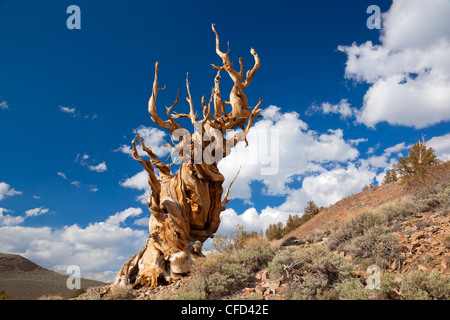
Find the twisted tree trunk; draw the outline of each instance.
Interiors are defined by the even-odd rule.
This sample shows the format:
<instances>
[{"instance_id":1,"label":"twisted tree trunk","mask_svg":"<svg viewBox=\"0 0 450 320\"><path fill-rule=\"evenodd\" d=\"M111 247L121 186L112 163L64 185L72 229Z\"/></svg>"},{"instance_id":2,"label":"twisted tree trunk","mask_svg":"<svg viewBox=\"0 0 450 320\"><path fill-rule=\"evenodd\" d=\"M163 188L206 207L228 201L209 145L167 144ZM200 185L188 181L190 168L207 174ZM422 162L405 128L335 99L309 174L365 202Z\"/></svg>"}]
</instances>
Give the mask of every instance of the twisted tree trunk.
<instances>
[{"instance_id":1,"label":"twisted tree trunk","mask_svg":"<svg viewBox=\"0 0 450 320\"><path fill-rule=\"evenodd\" d=\"M240 73L234 70L227 53L222 53L219 48L219 37L213 25L211 26L216 36L216 51L223 61L223 67L212 66L220 71L216 75L209 104L202 97L203 118L200 122L195 112L188 81L186 82L190 114L169 113L178 103L178 93L174 105L167 109L168 120L162 120L157 114L156 101L158 92L165 88L158 88L158 78L159 66L156 62L152 94L149 101L149 112L153 122L178 138L179 143L171 147L178 157L174 163L166 164L159 160L149 147L145 145L140 137L136 136L143 149L149 155L150 161L139 157L134 139L132 156L141 163L149 175L148 180L152 193L147 202L152 214L149 221L150 236L142 250L127 261L120 270L113 285L156 286L163 281L170 282L189 272L196 258L202 257L202 242L215 235L220 223L220 213L227 208L229 190L233 180L222 198L224 177L219 171L217 165L220 160L228 155L231 148L241 141L245 141L246 136L253 123L255 117L259 117L261 100L250 112L244 90L250 83L254 74L259 68L259 58L252 48L251 53L255 59L255 66L248 72L245 82L243 78L243 68L242 57L239 61L241 68ZM234 86L230 95L230 102L221 100L219 84L221 70L226 70L234 82ZM180 118L189 118L197 131L192 137L182 126L174 121ZM242 131L227 139L224 134L229 130L233 130L238 126L243 127ZM181 165L175 174L171 174L171 165L181 161ZM224 108L231 104L232 111L227 113ZM214 100L215 112L211 113L211 104ZM155 168L159 173L159 179L155 172Z\"/></svg>"}]
</instances>

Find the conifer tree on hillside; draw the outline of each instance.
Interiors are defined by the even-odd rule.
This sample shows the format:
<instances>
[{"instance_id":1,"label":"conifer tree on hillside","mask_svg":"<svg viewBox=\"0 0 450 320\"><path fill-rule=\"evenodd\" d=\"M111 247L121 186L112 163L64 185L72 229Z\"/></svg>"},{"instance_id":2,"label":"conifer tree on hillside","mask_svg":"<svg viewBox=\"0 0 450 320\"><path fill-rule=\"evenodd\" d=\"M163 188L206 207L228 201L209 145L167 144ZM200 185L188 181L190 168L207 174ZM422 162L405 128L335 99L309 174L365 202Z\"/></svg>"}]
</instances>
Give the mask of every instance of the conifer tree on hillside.
<instances>
[{"instance_id":1,"label":"conifer tree on hillside","mask_svg":"<svg viewBox=\"0 0 450 320\"><path fill-rule=\"evenodd\" d=\"M315 203L313 200L309 200L308 202L307 200L307 205L304 209L304 214L312 217L318 213L319 213L319 208Z\"/></svg>"},{"instance_id":2,"label":"conifer tree on hillside","mask_svg":"<svg viewBox=\"0 0 450 320\"><path fill-rule=\"evenodd\" d=\"M423 139L423 142L419 142L414 145L409 152L408 157L403 157L399 159L398 163L393 166L393 170L397 179L397 176L399 179L404 180L422 175L432 166L441 162L437 157L433 148L427 148Z\"/></svg>"},{"instance_id":3,"label":"conifer tree on hillside","mask_svg":"<svg viewBox=\"0 0 450 320\"><path fill-rule=\"evenodd\" d=\"M283 223L281 222L276 223L278 224L270 224L266 231L266 235L267 239L271 241L272 240L281 239L283 236Z\"/></svg>"},{"instance_id":4,"label":"conifer tree on hillside","mask_svg":"<svg viewBox=\"0 0 450 320\"><path fill-rule=\"evenodd\" d=\"M398 178L396 173L395 170L388 170L385 175L384 177L383 184L386 184L392 182L398 181Z\"/></svg>"}]
</instances>

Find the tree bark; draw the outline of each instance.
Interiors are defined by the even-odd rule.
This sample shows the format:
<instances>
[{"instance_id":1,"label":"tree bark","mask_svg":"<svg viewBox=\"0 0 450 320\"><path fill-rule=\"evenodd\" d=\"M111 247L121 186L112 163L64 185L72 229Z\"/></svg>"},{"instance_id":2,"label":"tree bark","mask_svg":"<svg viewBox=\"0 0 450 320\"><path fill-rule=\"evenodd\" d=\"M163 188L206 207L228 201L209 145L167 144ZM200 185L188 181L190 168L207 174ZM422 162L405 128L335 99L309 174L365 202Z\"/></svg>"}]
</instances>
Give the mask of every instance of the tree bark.
<instances>
[{"instance_id":1,"label":"tree bark","mask_svg":"<svg viewBox=\"0 0 450 320\"><path fill-rule=\"evenodd\" d=\"M251 52L255 60L255 65L247 74L247 79L243 81L243 62L240 58L240 72L234 70L227 54L219 51L219 38L213 24L213 30L216 36L216 51L224 63L223 67L212 66L218 70L209 103L202 97L203 120L198 121L189 87L189 83L186 79L186 85L190 110L189 114L169 114L179 101L178 94L174 105L167 109L168 120L162 120L157 113L156 98L159 91L165 88L158 88L158 79L159 63L155 64L155 74L152 92L148 105L149 114L155 124L168 130L171 135L178 130L185 130L182 126L176 123L174 119L189 118L194 125L200 125L202 133L211 133L214 138L206 139L193 135L191 141L181 141L171 149L177 152L178 160L170 164L166 164L158 159L149 146L145 146L141 138L136 136L143 150L148 154L150 161L139 157L134 139L132 154L135 160L139 161L148 173L148 180L152 193L147 202L151 215L149 222L149 237L143 249L126 261L117 275L113 287L132 284L136 287L155 286L165 281L171 282L188 273L196 259L202 256L202 244L216 232L220 223L220 213L226 209L230 187L236 178L230 183L222 199L224 177L218 170L217 161L205 161L215 157L217 152L223 152L222 156L226 157L230 151L214 148L210 157L199 162L192 161L196 153L205 151L212 142L217 143L217 139L221 139L222 146L234 146L241 141L246 141L246 137L256 117L259 117L261 100L250 112L244 90L250 83L260 64L259 57L252 48ZM222 101L219 86L220 70L226 70L235 84L230 95L230 102ZM243 127L242 131L227 139L223 133L238 126ZM182 162L177 172L172 175L171 166L178 161ZM226 105L231 105L232 111L228 114L225 110ZM211 104L214 100L215 111L211 113ZM156 176L155 170L160 174Z\"/></svg>"}]
</instances>

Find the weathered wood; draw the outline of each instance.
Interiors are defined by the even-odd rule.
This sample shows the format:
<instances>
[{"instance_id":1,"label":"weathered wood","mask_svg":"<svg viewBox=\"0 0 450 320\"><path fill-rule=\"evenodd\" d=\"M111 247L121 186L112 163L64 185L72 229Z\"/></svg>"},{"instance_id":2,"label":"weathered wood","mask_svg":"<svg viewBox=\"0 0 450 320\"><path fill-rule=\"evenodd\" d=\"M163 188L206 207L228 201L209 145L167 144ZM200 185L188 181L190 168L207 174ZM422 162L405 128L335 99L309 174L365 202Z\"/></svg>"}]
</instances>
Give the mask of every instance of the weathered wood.
<instances>
[{"instance_id":1,"label":"weathered wood","mask_svg":"<svg viewBox=\"0 0 450 320\"><path fill-rule=\"evenodd\" d=\"M240 60L240 72L234 70L227 53L220 52L218 35L213 24L212 28L216 37L216 51L223 63L223 67L212 66L218 70L209 102L202 98L203 119L199 121L195 111L188 80L186 78L187 99L190 109L189 114L170 113L178 102L178 92L175 103L166 110L168 120L162 120L157 113L156 100L158 92L164 88L158 88L159 63L155 64L155 74L152 92L148 105L149 114L155 124L168 130L171 135L178 130L186 130L174 120L187 117L196 126L201 126L201 133L192 135L190 141L181 140L171 148L179 159L167 165L159 160L150 147L145 145L140 136L135 136L148 156L150 161L139 157L134 139L132 143L133 147L132 156L139 161L148 173L148 182L152 192L147 202L151 215L149 222L150 235L143 249L128 260L119 272L113 285L156 286L164 280L170 282L188 273L196 259L202 256L202 242L215 235L220 223L220 213L227 208L229 188L236 178L230 183L222 199L224 177L218 170L217 163L221 158L217 158L217 152L221 152L224 158L230 153L224 146L234 147L239 141L246 141L246 137L254 121L261 111L259 107L262 99L250 112L244 90L250 83L255 73L260 68L260 60L255 51L250 49L255 61L254 67L247 72L245 82L243 78L244 70L242 58ZM234 82L234 86L230 95L230 102L222 101L219 84L221 70L226 70ZM217 144L219 139L223 148L209 148L213 151L210 156L202 157L200 161L194 161L196 153L205 151L211 143ZM242 131L227 139L225 136L226 130L235 130L238 126L242 127ZM171 166L178 161L182 162L176 174L171 174ZM224 108L231 104L232 111L228 114ZM202 134L209 134L209 139L202 139ZM214 102L214 113L211 112L211 103Z\"/></svg>"}]
</instances>

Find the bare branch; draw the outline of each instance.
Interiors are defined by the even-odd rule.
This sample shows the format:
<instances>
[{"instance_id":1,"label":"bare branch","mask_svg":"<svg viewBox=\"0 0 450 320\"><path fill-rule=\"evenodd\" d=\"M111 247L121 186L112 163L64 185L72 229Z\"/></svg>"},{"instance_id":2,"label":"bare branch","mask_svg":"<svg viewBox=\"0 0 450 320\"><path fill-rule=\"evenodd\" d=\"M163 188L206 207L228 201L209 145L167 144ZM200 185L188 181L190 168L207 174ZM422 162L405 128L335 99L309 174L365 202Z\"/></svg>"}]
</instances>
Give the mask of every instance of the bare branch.
<instances>
[{"instance_id":1,"label":"bare branch","mask_svg":"<svg viewBox=\"0 0 450 320\"><path fill-rule=\"evenodd\" d=\"M159 70L159 64L160 63L156 62L155 67L155 74L151 97L150 98L148 104L148 110L151 117L152 121L160 127L166 129L168 129L170 133L177 129L184 128L176 123L172 119L165 121L158 116L156 104L156 100L158 92L165 89L165 85L163 88L158 88L158 78L157 78ZM178 97L177 100L178 102Z\"/></svg>"},{"instance_id":2,"label":"bare branch","mask_svg":"<svg viewBox=\"0 0 450 320\"><path fill-rule=\"evenodd\" d=\"M186 79L186 86L188 94L188 96L186 99L188 102L190 106L190 110L189 117L190 118L192 123L199 120L196 114L195 113L193 102L190 90L189 82L188 78L188 74L187 72Z\"/></svg>"},{"instance_id":3,"label":"bare branch","mask_svg":"<svg viewBox=\"0 0 450 320\"><path fill-rule=\"evenodd\" d=\"M260 59L258 55L254 49L252 48L251 47L250 53L254 56L255 62L254 67L250 70L247 73L245 82L243 82L243 88L246 88L251 82L255 73L260 69Z\"/></svg>"},{"instance_id":4,"label":"bare branch","mask_svg":"<svg viewBox=\"0 0 450 320\"><path fill-rule=\"evenodd\" d=\"M238 176L242 167L243 166L241 166L238 171L236 175L232 181L228 186L224 195L223 199L221 203L222 207L222 211L226 209L226 205L233 199L228 199L229 194L230 190L231 187Z\"/></svg>"}]
</instances>

